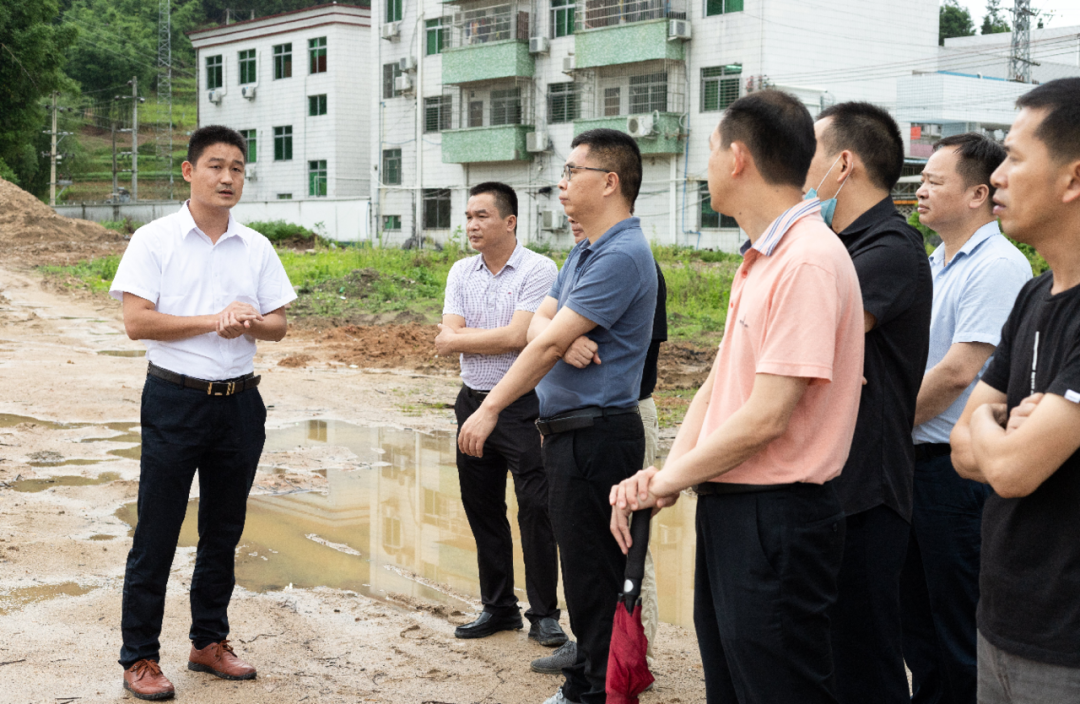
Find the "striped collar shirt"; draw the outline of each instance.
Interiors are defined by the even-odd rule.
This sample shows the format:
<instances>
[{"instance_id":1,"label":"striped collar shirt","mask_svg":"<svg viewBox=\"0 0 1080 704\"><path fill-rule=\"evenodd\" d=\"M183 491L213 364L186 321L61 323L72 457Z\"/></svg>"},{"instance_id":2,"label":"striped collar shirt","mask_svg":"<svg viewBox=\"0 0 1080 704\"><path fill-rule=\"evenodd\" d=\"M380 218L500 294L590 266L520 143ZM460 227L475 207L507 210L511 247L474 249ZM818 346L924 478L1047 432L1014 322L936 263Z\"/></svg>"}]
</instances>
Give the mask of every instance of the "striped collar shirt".
<instances>
[{"instance_id":1,"label":"striped collar shirt","mask_svg":"<svg viewBox=\"0 0 1080 704\"><path fill-rule=\"evenodd\" d=\"M751 243L749 239L742 245L741 252L745 256L748 251L752 249L766 256L771 255L776 246L795 223L804 217L821 212L821 203L818 198L805 200L790 208L775 220L758 239L756 243Z\"/></svg>"},{"instance_id":2,"label":"striped collar shirt","mask_svg":"<svg viewBox=\"0 0 1080 704\"><path fill-rule=\"evenodd\" d=\"M558 268L552 260L522 246L519 241L506 265L496 274L492 274L480 254L456 262L448 275L443 314L460 316L465 319L466 328L493 329L509 325L516 311L536 312L557 277ZM486 391L494 387L503 377L519 354L511 352L495 355L461 354L460 359L462 381L470 388Z\"/></svg>"}]
</instances>

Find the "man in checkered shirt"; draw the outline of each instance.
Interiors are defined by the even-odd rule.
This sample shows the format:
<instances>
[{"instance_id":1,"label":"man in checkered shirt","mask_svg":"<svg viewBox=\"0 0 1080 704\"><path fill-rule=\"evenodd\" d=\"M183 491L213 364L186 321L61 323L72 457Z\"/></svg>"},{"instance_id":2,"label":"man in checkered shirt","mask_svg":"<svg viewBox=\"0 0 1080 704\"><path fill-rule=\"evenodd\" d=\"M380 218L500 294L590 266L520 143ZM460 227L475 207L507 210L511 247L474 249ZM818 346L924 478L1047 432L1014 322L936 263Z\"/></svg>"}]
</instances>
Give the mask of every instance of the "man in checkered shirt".
<instances>
[{"instance_id":1,"label":"man in checkered shirt","mask_svg":"<svg viewBox=\"0 0 1080 704\"><path fill-rule=\"evenodd\" d=\"M481 638L499 631L524 627L514 589L513 542L505 504L507 469L514 479L529 606L525 614L531 623L529 637L548 647L560 646L568 640L560 625L556 591L558 575L556 544L548 516L548 487L541 456L540 435L534 424L540 412L537 393L530 391L504 410L484 447L483 457L472 457L458 450L457 461L462 502L476 542L483 613L473 622L456 628L457 638ZM499 182L489 182L472 187L466 211L468 240L479 255L456 262L447 279L442 325L435 343L439 355L459 353L463 385L454 405L459 427L474 413L490 390L500 381L525 345L529 323L558 275L554 261L525 248L516 240L517 198L513 188Z\"/></svg>"}]
</instances>

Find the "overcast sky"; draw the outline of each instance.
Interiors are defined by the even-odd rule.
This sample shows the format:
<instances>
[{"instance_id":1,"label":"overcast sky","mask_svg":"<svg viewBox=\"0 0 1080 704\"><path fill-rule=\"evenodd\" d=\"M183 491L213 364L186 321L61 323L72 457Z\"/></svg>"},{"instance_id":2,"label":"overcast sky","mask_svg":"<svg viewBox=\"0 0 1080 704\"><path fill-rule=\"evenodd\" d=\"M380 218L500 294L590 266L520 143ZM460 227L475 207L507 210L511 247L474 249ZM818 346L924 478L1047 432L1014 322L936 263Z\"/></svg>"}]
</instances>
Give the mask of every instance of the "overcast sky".
<instances>
[{"instance_id":1,"label":"overcast sky","mask_svg":"<svg viewBox=\"0 0 1080 704\"><path fill-rule=\"evenodd\" d=\"M1046 13L1053 13L1053 18L1043 24L1047 27L1063 27L1080 25L1080 2L1076 0L1030 0L1033 7ZM982 20L986 12L986 0L960 0L960 4L968 8L978 33ZM1011 26L1012 23L1012 10L1014 3L1010 0L1002 0L1001 5ZM1037 23L1033 22L1033 28Z\"/></svg>"}]
</instances>

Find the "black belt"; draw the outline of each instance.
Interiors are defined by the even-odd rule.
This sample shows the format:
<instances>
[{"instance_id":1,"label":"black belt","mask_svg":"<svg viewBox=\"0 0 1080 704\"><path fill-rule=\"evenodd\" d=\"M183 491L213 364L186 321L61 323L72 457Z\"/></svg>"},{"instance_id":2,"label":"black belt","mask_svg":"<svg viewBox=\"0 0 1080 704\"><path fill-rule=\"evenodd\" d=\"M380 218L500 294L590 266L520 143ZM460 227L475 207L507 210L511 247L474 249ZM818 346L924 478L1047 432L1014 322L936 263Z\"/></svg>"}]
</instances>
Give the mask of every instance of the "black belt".
<instances>
[{"instance_id":1,"label":"black belt","mask_svg":"<svg viewBox=\"0 0 1080 704\"><path fill-rule=\"evenodd\" d=\"M578 409L544 419L538 419L535 423L542 436L550 435L593 426L596 418L638 413L637 405L627 408L605 408L594 406Z\"/></svg>"},{"instance_id":2,"label":"black belt","mask_svg":"<svg viewBox=\"0 0 1080 704\"><path fill-rule=\"evenodd\" d=\"M947 455L951 455L951 446L947 443L924 443L915 445L915 457L917 462L925 462Z\"/></svg>"},{"instance_id":3,"label":"black belt","mask_svg":"<svg viewBox=\"0 0 1080 704\"><path fill-rule=\"evenodd\" d=\"M212 396L226 396L233 395L258 386L262 378L251 373L235 378L218 381L208 381L179 374L150 363L148 369L148 375L153 376L185 388L196 389Z\"/></svg>"},{"instance_id":4,"label":"black belt","mask_svg":"<svg viewBox=\"0 0 1080 704\"><path fill-rule=\"evenodd\" d=\"M465 385L462 387L471 398L482 400L489 395L490 391L485 391L473 389Z\"/></svg>"},{"instance_id":5,"label":"black belt","mask_svg":"<svg viewBox=\"0 0 1080 704\"><path fill-rule=\"evenodd\" d=\"M765 485L732 483L725 482L703 482L694 487L695 492L699 495L715 495L738 494L781 490L796 486L796 483L767 484Z\"/></svg>"}]
</instances>

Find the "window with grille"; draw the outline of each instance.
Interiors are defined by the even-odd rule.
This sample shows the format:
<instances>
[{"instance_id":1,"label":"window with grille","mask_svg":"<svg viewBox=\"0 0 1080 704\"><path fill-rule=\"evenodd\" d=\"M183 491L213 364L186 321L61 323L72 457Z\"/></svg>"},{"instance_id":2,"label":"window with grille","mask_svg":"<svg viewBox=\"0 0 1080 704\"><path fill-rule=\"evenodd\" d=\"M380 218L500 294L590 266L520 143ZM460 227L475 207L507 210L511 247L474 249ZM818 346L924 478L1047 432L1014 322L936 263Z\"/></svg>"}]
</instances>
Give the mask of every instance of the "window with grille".
<instances>
[{"instance_id":1,"label":"window with grille","mask_svg":"<svg viewBox=\"0 0 1080 704\"><path fill-rule=\"evenodd\" d=\"M309 196L316 197L323 197L327 195L327 160L313 160L308 162L309 166Z\"/></svg>"},{"instance_id":2,"label":"window with grille","mask_svg":"<svg viewBox=\"0 0 1080 704\"><path fill-rule=\"evenodd\" d=\"M437 132L450 129L451 125L451 96L436 96L424 99L425 115L424 132Z\"/></svg>"},{"instance_id":3,"label":"window with grille","mask_svg":"<svg viewBox=\"0 0 1080 704\"><path fill-rule=\"evenodd\" d=\"M327 94L322 94L320 95L316 95L308 96L309 102L309 116L318 116L327 114Z\"/></svg>"},{"instance_id":4,"label":"window with grille","mask_svg":"<svg viewBox=\"0 0 1080 704\"><path fill-rule=\"evenodd\" d=\"M705 0L705 16L711 16L743 11L744 0Z\"/></svg>"},{"instance_id":5,"label":"window with grille","mask_svg":"<svg viewBox=\"0 0 1080 704\"><path fill-rule=\"evenodd\" d=\"M292 193L278 193L277 195L277 199L280 200L291 200L292 198Z\"/></svg>"},{"instance_id":6,"label":"window with grille","mask_svg":"<svg viewBox=\"0 0 1080 704\"><path fill-rule=\"evenodd\" d=\"M257 132L255 129L239 130L241 135L245 140L247 147L247 163L257 163Z\"/></svg>"},{"instance_id":7,"label":"window with grille","mask_svg":"<svg viewBox=\"0 0 1080 704\"><path fill-rule=\"evenodd\" d=\"M383 64L383 98L386 99L400 96L401 92L395 89L395 79L402 74L397 62Z\"/></svg>"},{"instance_id":8,"label":"window with grille","mask_svg":"<svg viewBox=\"0 0 1080 704\"><path fill-rule=\"evenodd\" d=\"M730 228L739 228L738 224L734 218L729 216L718 213L711 208L711 197L707 182L701 182L699 190L700 204L700 229L707 229Z\"/></svg>"},{"instance_id":9,"label":"window with grille","mask_svg":"<svg viewBox=\"0 0 1080 704\"><path fill-rule=\"evenodd\" d=\"M425 229L450 229L450 212L451 198L449 189L423 189L423 225Z\"/></svg>"},{"instance_id":10,"label":"window with grille","mask_svg":"<svg viewBox=\"0 0 1080 704\"><path fill-rule=\"evenodd\" d=\"M426 29L426 55L434 55L442 52L449 42L449 33L450 29L448 19L441 17L425 21Z\"/></svg>"},{"instance_id":11,"label":"window with grille","mask_svg":"<svg viewBox=\"0 0 1080 704\"><path fill-rule=\"evenodd\" d=\"M553 124L569 122L579 118L580 114L580 104L579 95L573 82L553 83L548 85L548 122Z\"/></svg>"},{"instance_id":12,"label":"window with grille","mask_svg":"<svg viewBox=\"0 0 1080 704\"><path fill-rule=\"evenodd\" d=\"M386 16L385 21L390 22L401 21L403 17L403 0L387 0L386 7Z\"/></svg>"},{"instance_id":13,"label":"window with grille","mask_svg":"<svg viewBox=\"0 0 1080 704\"><path fill-rule=\"evenodd\" d=\"M630 77L629 96L629 113L633 114L659 111L663 112L667 111L667 73L662 71L655 73Z\"/></svg>"},{"instance_id":14,"label":"window with grille","mask_svg":"<svg viewBox=\"0 0 1080 704\"><path fill-rule=\"evenodd\" d=\"M402 182L402 149L388 149L383 151L383 159L382 174L384 184L393 185L400 185Z\"/></svg>"},{"instance_id":15,"label":"window with grille","mask_svg":"<svg viewBox=\"0 0 1080 704\"><path fill-rule=\"evenodd\" d=\"M309 59L309 74L323 73L327 71L327 37L312 38L308 41Z\"/></svg>"},{"instance_id":16,"label":"window with grille","mask_svg":"<svg viewBox=\"0 0 1080 704\"><path fill-rule=\"evenodd\" d=\"M383 215L383 230L402 230L401 215Z\"/></svg>"},{"instance_id":17,"label":"window with grille","mask_svg":"<svg viewBox=\"0 0 1080 704\"><path fill-rule=\"evenodd\" d=\"M574 31L576 5L575 0L552 0L551 7L551 17L552 37L554 38L571 35Z\"/></svg>"},{"instance_id":18,"label":"window with grille","mask_svg":"<svg viewBox=\"0 0 1080 704\"><path fill-rule=\"evenodd\" d=\"M274 80L288 78L292 76L292 47L291 43L273 46L274 66Z\"/></svg>"},{"instance_id":19,"label":"window with grille","mask_svg":"<svg viewBox=\"0 0 1080 704\"><path fill-rule=\"evenodd\" d=\"M521 124L522 110L521 92L519 86L510 89L492 90L491 95L491 114L490 125L498 125Z\"/></svg>"},{"instance_id":20,"label":"window with grille","mask_svg":"<svg viewBox=\"0 0 1080 704\"><path fill-rule=\"evenodd\" d=\"M282 126L280 127L274 127L274 161L292 160L293 143L292 126Z\"/></svg>"},{"instance_id":21,"label":"window with grille","mask_svg":"<svg viewBox=\"0 0 1080 704\"><path fill-rule=\"evenodd\" d=\"M477 100L475 101L470 101L468 105L468 127L483 127L483 120L484 104L482 100Z\"/></svg>"},{"instance_id":22,"label":"window with grille","mask_svg":"<svg viewBox=\"0 0 1080 704\"><path fill-rule=\"evenodd\" d=\"M256 53L254 49L241 51L238 53L239 61L239 72L240 76L239 81L241 85L253 83L257 82L256 57Z\"/></svg>"},{"instance_id":23,"label":"window with grille","mask_svg":"<svg viewBox=\"0 0 1080 704\"><path fill-rule=\"evenodd\" d=\"M604 101L603 108L605 117L616 116L621 114L621 87L613 87L604 89Z\"/></svg>"},{"instance_id":24,"label":"window with grille","mask_svg":"<svg viewBox=\"0 0 1080 704\"><path fill-rule=\"evenodd\" d=\"M701 68L701 111L722 111L739 97L742 67L739 63L724 66Z\"/></svg>"},{"instance_id":25,"label":"window with grille","mask_svg":"<svg viewBox=\"0 0 1080 704\"><path fill-rule=\"evenodd\" d=\"M206 89L212 90L223 87L223 64L221 55L206 57Z\"/></svg>"}]
</instances>

